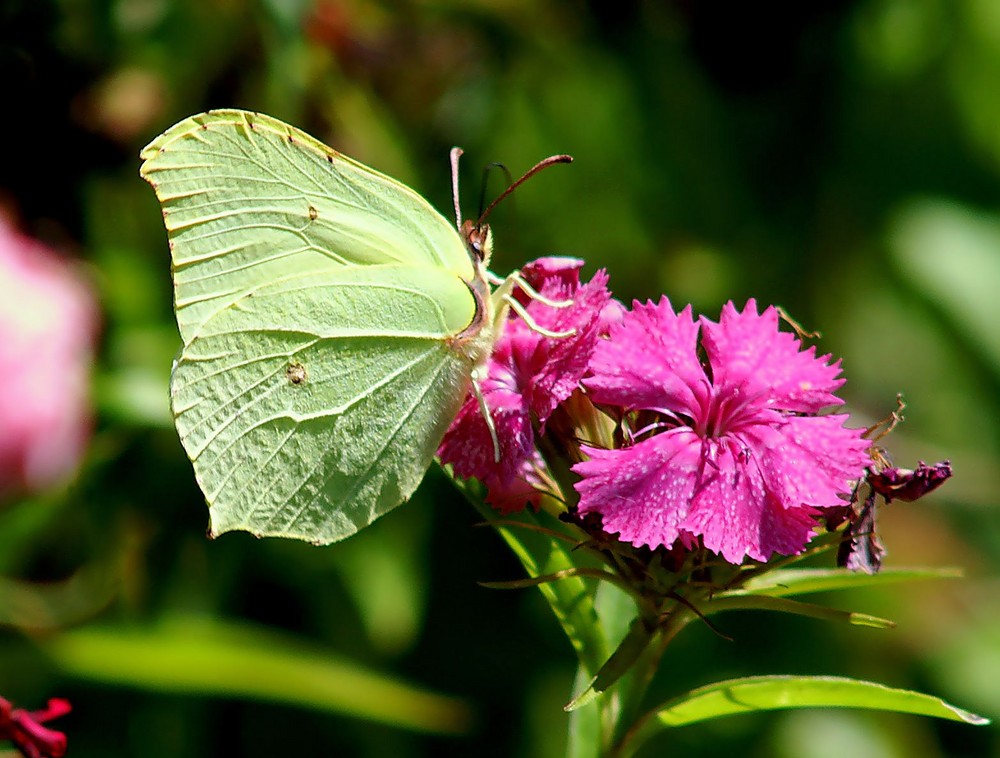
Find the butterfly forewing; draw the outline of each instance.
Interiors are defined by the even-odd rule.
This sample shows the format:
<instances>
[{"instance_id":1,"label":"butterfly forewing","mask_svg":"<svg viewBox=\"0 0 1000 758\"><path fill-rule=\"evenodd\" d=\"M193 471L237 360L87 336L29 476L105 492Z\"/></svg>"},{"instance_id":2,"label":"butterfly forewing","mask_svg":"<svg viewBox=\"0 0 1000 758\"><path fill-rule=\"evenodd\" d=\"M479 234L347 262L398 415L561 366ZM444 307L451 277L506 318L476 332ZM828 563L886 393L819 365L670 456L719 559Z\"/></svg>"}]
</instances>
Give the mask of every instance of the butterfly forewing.
<instances>
[{"instance_id":1,"label":"butterfly forewing","mask_svg":"<svg viewBox=\"0 0 1000 758\"><path fill-rule=\"evenodd\" d=\"M153 185L160 200L171 243L177 317L182 337L187 342L205 319L249 289L284 276L326 271L346 266L404 263L447 269L469 282L476 275L466 249L453 226L411 189L352 160L289 125L266 116L238 111L217 111L185 119L144 148L141 174Z\"/></svg>"}]
</instances>

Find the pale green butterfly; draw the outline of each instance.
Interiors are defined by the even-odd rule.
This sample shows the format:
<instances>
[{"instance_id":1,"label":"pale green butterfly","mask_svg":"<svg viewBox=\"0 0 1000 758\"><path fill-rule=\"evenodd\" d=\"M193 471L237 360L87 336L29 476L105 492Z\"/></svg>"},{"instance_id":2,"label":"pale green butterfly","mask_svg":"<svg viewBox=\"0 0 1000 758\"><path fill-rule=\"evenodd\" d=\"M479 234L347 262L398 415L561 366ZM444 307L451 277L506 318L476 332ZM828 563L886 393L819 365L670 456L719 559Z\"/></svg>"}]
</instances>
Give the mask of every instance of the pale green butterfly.
<instances>
[{"instance_id":1,"label":"pale green butterfly","mask_svg":"<svg viewBox=\"0 0 1000 758\"><path fill-rule=\"evenodd\" d=\"M152 185L161 203L171 251L176 316L183 347L171 374L170 393L176 427L210 508L210 535L242 529L260 536L286 536L323 544L346 538L410 497L430 465L440 442L489 355L506 312L515 276L490 291L488 225L461 220L457 200L457 148L451 152L458 231L413 190L343 155L293 127L262 114L221 109L191 117L170 128L142 151L141 175ZM544 166L572 159L555 155L537 165L502 195Z\"/></svg>"}]
</instances>

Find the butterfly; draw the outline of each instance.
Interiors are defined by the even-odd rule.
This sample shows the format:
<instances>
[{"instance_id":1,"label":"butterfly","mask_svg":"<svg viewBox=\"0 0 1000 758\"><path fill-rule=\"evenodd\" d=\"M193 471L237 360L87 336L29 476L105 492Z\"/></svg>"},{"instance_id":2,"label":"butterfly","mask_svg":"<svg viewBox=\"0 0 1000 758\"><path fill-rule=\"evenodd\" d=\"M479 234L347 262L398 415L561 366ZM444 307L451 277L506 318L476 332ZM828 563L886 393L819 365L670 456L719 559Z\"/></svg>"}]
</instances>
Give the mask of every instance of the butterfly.
<instances>
[{"instance_id":1,"label":"butterfly","mask_svg":"<svg viewBox=\"0 0 1000 758\"><path fill-rule=\"evenodd\" d=\"M442 438L484 366L505 316L517 275L500 282L488 270L492 234L483 220L461 222L457 199L458 148L452 151L455 227L412 189L342 154L296 128L268 116L240 110L217 110L184 119L151 142L142 152L141 176L151 184L161 204L171 254L176 318L183 346L171 372L170 399L177 430L209 507L211 537L234 529L325 544L350 536L410 497L432 462ZM543 166L572 159L555 155L537 165L493 203Z\"/></svg>"}]
</instances>

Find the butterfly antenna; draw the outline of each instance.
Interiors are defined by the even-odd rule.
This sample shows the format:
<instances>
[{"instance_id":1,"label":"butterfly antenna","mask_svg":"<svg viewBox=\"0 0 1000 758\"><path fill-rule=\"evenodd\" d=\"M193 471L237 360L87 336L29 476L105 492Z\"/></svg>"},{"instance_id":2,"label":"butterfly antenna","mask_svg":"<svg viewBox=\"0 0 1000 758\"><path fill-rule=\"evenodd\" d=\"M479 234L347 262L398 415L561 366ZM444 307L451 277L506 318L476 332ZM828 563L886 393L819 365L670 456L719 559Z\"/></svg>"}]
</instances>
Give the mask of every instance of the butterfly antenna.
<instances>
[{"instance_id":1,"label":"butterfly antenna","mask_svg":"<svg viewBox=\"0 0 1000 758\"><path fill-rule=\"evenodd\" d=\"M493 162L484 167L480 191L478 210L481 218L486 204L486 192L488 188L488 183L490 171L494 169L500 169L503 173L507 181L508 186L513 183L513 178L511 173L505 165L499 162Z\"/></svg>"},{"instance_id":2,"label":"butterfly antenna","mask_svg":"<svg viewBox=\"0 0 1000 758\"><path fill-rule=\"evenodd\" d=\"M453 201L456 219L456 225L461 233L463 218L462 220L459 197L459 182L458 173L459 159L463 152L461 148L454 146L450 152L450 157L452 180Z\"/></svg>"},{"instance_id":3,"label":"butterfly antenna","mask_svg":"<svg viewBox=\"0 0 1000 758\"><path fill-rule=\"evenodd\" d=\"M477 229L482 227L486 219L494 208L505 198L528 179L547 167L559 163L571 163L573 160L572 156L563 154L551 156L539 162L517 180L509 185L486 209L481 215L475 225Z\"/></svg>"}]
</instances>

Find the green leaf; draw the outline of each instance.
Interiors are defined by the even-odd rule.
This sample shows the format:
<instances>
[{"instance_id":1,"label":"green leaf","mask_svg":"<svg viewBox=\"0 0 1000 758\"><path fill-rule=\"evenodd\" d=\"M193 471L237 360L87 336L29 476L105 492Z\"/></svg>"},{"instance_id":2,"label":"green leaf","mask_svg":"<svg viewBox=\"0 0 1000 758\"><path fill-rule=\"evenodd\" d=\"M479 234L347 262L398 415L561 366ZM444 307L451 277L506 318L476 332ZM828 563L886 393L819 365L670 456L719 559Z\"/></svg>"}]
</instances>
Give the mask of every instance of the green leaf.
<instances>
[{"instance_id":1,"label":"green leaf","mask_svg":"<svg viewBox=\"0 0 1000 758\"><path fill-rule=\"evenodd\" d=\"M892 628L896 624L890 620L862 613L844 611L825 606L763 595L736 595L725 597L718 597L700 607L701 612L706 616L725 611L740 610L757 610L782 612L819 619L875 628Z\"/></svg>"},{"instance_id":2,"label":"green leaf","mask_svg":"<svg viewBox=\"0 0 1000 758\"><path fill-rule=\"evenodd\" d=\"M416 731L459 734L468 730L472 714L460 700L436 694L365 669L291 637L253 626L192 619L174 619L150 628L89 627L48 637L39 645L63 673L82 679L158 691L234 697L277 702L348 715Z\"/></svg>"},{"instance_id":3,"label":"green leaf","mask_svg":"<svg viewBox=\"0 0 1000 758\"><path fill-rule=\"evenodd\" d=\"M570 712L567 739L566 758L600 758L604 740L602 722L605 712L604 703L593 701ZM577 675L574 682L573 691L581 691L593 677L580 666L577 670Z\"/></svg>"},{"instance_id":4,"label":"green leaf","mask_svg":"<svg viewBox=\"0 0 1000 758\"><path fill-rule=\"evenodd\" d=\"M933 696L909 690L894 688L878 683L841 677L807 676L760 676L734 679L716 683L699 688L656 709L655 717L663 726L681 726L719 717L757 711L813 707L839 707L889 711L929 716L978 725L989 724L989 719L966 711Z\"/></svg>"},{"instance_id":5,"label":"green leaf","mask_svg":"<svg viewBox=\"0 0 1000 758\"><path fill-rule=\"evenodd\" d=\"M838 677L808 676L759 676L722 681L699 688L668 702L648 713L624 740L618 751L619 755L628 755L647 739L665 728L683 726L719 717L779 709L804 708L855 708L890 711L935 717L977 725L989 724L988 719L961 709L935 697L913 691L893 688L877 683Z\"/></svg>"},{"instance_id":6,"label":"green leaf","mask_svg":"<svg viewBox=\"0 0 1000 758\"><path fill-rule=\"evenodd\" d=\"M945 568L885 569L874 575L842 569L787 569L771 571L761 576L747 580L740 588L718 593L716 598L752 595L763 595L773 597L780 597L827 591L858 588L927 579L961 578L964 574L960 568Z\"/></svg>"},{"instance_id":7,"label":"green leaf","mask_svg":"<svg viewBox=\"0 0 1000 758\"><path fill-rule=\"evenodd\" d=\"M571 712L591 702L606 691L628 672L653 640L656 629L640 617L635 617L626 636L582 692L573 698L564 708L567 712Z\"/></svg>"}]
</instances>

